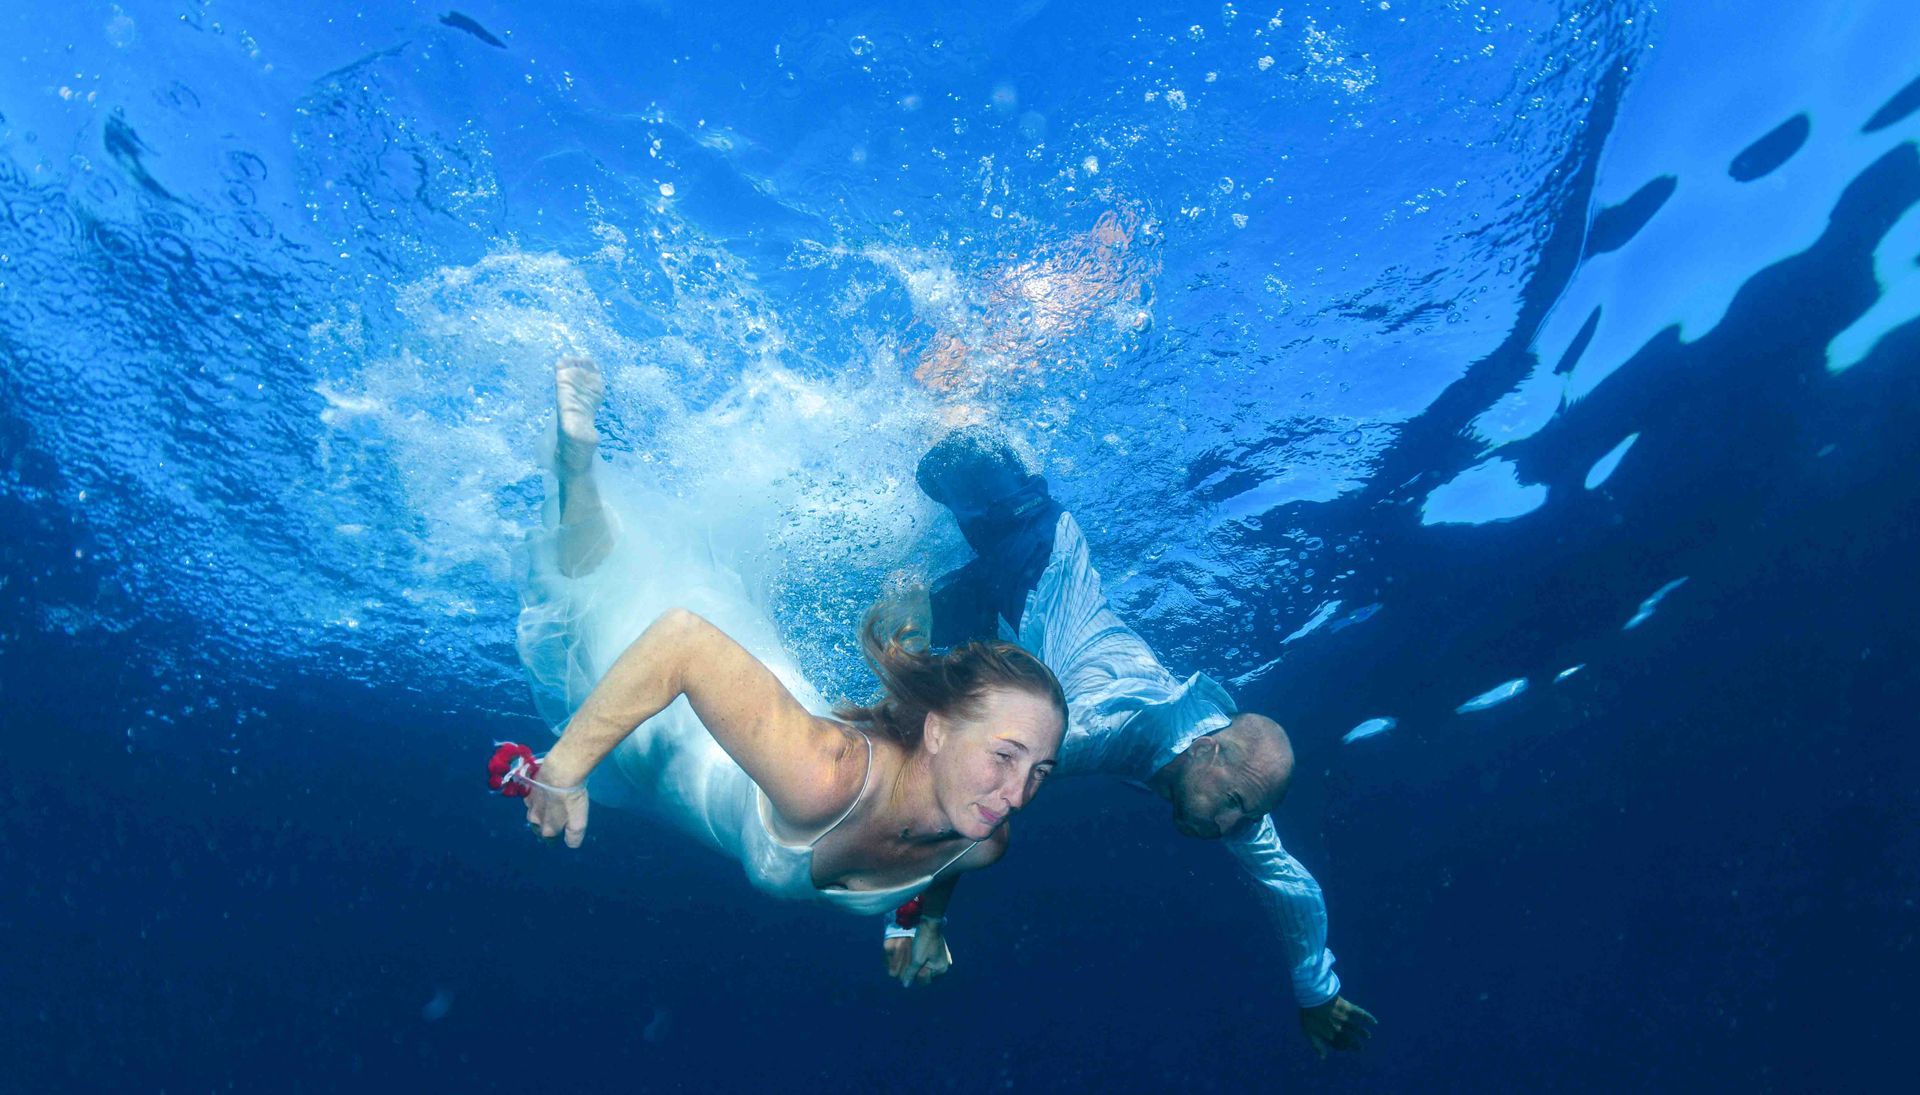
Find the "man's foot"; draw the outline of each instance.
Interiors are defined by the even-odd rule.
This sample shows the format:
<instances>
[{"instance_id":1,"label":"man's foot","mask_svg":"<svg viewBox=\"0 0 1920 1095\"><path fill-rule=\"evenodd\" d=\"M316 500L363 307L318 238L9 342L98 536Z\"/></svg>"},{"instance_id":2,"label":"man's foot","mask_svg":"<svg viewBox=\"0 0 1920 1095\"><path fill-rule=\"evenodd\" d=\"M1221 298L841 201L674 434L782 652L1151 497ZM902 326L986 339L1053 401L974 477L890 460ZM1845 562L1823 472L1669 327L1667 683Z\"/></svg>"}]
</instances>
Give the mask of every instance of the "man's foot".
<instances>
[{"instance_id":1,"label":"man's foot","mask_svg":"<svg viewBox=\"0 0 1920 1095\"><path fill-rule=\"evenodd\" d=\"M1045 479L1030 469L1001 430L988 424L955 429L938 441L918 463L915 478L925 494L951 511L968 543L1006 577L1033 561L1044 568L1062 509L1050 496ZM1014 604L1009 619L1019 618L1019 607Z\"/></svg>"},{"instance_id":2,"label":"man's foot","mask_svg":"<svg viewBox=\"0 0 1920 1095\"><path fill-rule=\"evenodd\" d=\"M937 502L950 508L963 523L989 511L1016 494L1036 477L1023 462L1000 429L989 425L970 425L948 432L921 458L916 469L916 479L924 493Z\"/></svg>"},{"instance_id":3,"label":"man's foot","mask_svg":"<svg viewBox=\"0 0 1920 1095\"><path fill-rule=\"evenodd\" d=\"M604 381L595 363L585 357L562 357L555 366L556 407L558 418L557 460L567 469L578 469L590 466L599 441L595 417L604 399Z\"/></svg>"}]
</instances>

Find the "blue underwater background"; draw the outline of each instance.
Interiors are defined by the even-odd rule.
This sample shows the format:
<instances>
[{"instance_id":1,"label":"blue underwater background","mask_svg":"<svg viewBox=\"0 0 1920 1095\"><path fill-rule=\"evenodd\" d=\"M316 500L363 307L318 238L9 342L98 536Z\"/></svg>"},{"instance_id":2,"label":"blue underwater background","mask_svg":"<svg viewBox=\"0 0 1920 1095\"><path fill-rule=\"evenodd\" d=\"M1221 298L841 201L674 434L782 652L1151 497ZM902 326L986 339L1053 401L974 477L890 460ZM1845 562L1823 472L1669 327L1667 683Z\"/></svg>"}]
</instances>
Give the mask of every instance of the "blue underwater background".
<instances>
[{"instance_id":1,"label":"blue underwater background","mask_svg":"<svg viewBox=\"0 0 1920 1095\"><path fill-rule=\"evenodd\" d=\"M1916 1008L1920 676L1920 7L1902 0L955 4L921 7L460 0L462 6L6 1L0 89L0 918L5 1087L26 1091L929 1090L1840 1091L1899 1085ZM514 653L514 547L537 522L555 355L592 352L609 371L608 452L758 549L753 575L805 670L830 695L864 696L852 625L881 586L962 563L958 532L912 485L913 461L958 412L1003 424L1080 518L1117 605L1178 673L1204 670L1289 728L1301 763L1278 829L1325 888L1344 993L1381 1018L1368 1050L1318 1063L1302 1038L1277 950L1228 856L1177 836L1158 800L1110 781L1059 781L1018 822L1014 852L955 901L955 972L922 993L885 980L873 922L761 899L735 867L636 816L601 810L582 852L542 847L480 778L492 741L540 735Z\"/></svg>"}]
</instances>

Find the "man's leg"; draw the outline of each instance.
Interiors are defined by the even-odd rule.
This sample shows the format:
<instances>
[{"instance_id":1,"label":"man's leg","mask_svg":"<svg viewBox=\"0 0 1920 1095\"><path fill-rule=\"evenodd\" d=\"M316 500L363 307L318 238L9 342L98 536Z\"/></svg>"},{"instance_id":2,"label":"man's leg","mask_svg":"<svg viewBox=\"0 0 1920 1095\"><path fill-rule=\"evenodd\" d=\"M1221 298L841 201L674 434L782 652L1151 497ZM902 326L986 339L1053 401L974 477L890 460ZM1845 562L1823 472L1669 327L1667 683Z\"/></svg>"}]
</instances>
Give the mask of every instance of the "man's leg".
<instances>
[{"instance_id":1,"label":"man's leg","mask_svg":"<svg viewBox=\"0 0 1920 1095\"><path fill-rule=\"evenodd\" d=\"M557 484L559 569L566 577L579 577L591 572L606 555L611 545L611 528L598 491L594 473L599 439L595 418L604 398L604 382L594 362L582 357L564 357L556 363L555 382L558 431L553 467Z\"/></svg>"},{"instance_id":2,"label":"man's leg","mask_svg":"<svg viewBox=\"0 0 1920 1095\"><path fill-rule=\"evenodd\" d=\"M953 430L941 438L918 462L915 477L924 494L951 510L971 546L983 556L1001 549L1003 540L1039 526L1048 534L1060 511L1048 493L1045 480L1028 468L998 427L977 425Z\"/></svg>"},{"instance_id":3,"label":"man's leg","mask_svg":"<svg viewBox=\"0 0 1920 1095\"><path fill-rule=\"evenodd\" d=\"M1000 431L989 426L970 426L948 433L919 461L915 478L925 494L951 511L978 560L936 582L931 594L933 644L944 647L964 640L997 638L999 617L1017 627L1027 593L1047 565L1062 510L1048 492L1046 481L1026 466Z\"/></svg>"}]
</instances>

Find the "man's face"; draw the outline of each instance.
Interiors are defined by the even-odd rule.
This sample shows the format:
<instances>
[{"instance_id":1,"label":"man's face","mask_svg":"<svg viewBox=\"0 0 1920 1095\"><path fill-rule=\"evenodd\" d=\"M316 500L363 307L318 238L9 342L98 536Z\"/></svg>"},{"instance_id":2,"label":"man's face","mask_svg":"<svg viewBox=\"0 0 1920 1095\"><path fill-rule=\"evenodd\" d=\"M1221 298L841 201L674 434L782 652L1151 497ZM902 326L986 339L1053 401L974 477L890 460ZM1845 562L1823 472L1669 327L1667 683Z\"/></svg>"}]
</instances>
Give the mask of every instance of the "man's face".
<instances>
[{"instance_id":1,"label":"man's face","mask_svg":"<svg viewBox=\"0 0 1920 1095\"><path fill-rule=\"evenodd\" d=\"M1259 774L1242 765L1231 762L1226 751L1213 738L1201 738L1182 755L1182 769L1171 790L1175 826L1185 835L1203 839L1217 839L1264 811L1265 786Z\"/></svg>"}]
</instances>

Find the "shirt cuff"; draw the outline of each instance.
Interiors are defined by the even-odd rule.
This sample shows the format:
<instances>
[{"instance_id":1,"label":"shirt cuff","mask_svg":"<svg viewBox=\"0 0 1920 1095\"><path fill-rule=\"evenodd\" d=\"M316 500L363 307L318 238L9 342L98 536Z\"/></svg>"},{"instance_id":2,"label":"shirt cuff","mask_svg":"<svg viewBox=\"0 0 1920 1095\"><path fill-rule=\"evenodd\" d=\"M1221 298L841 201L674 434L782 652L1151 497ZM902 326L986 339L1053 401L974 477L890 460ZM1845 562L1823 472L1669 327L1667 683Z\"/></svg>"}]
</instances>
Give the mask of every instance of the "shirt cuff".
<instances>
[{"instance_id":1,"label":"shirt cuff","mask_svg":"<svg viewBox=\"0 0 1920 1095\"><path fill-rule=\"evenodd\" d=\"M1341 985L1339 978L1333 971L1334 956L1331 951L1323 948L1318 960L1295 969L1292 974L1293 989L1298 1006L1303 1009L1322 1005L1338 996Z\"/></svg>"}]
</instances>

